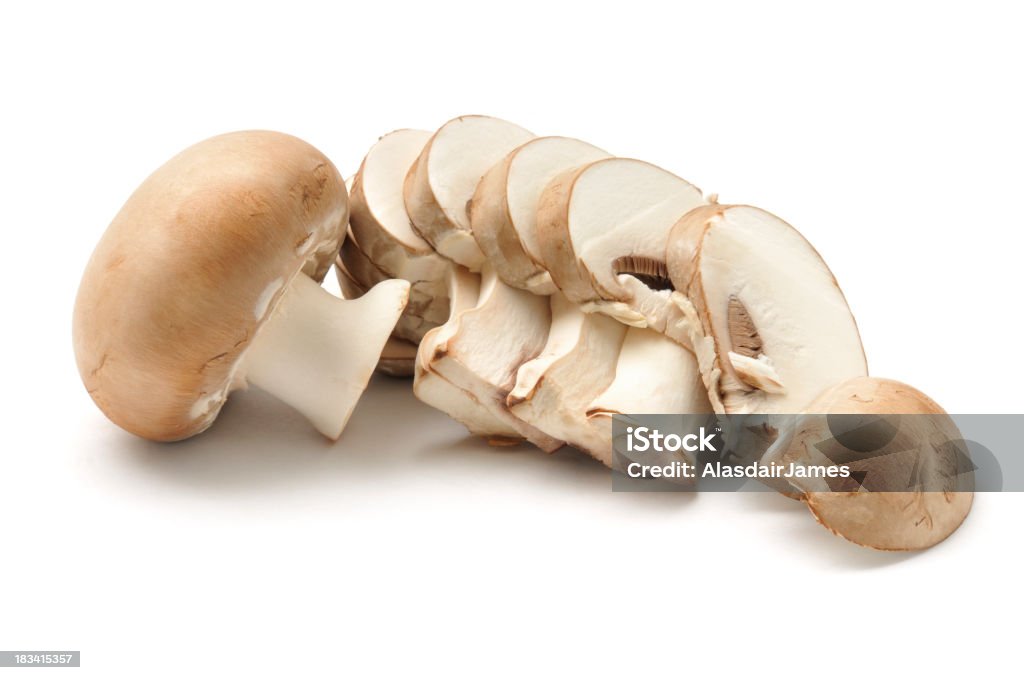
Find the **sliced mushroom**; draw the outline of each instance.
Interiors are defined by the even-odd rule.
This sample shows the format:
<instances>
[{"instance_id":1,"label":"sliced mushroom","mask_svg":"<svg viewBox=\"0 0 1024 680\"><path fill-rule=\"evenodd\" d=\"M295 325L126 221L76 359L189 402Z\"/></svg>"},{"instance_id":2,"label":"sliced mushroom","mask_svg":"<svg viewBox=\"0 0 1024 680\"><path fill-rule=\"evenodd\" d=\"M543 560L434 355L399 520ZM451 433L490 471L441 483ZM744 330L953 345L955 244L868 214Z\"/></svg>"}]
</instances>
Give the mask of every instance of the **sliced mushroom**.
<instances>
[{"instance_id":1,"label":"sliced mushroom","mask_svg":"<svg viewBox=\"0 0 1024 680\"><path fill-rule=\"evenodd\" d=\"M340 435L408 298L406 281L384 281L358 300L341 301L318 285L338 253L348 215L346 190L333 164L317 150L295 137L273 132L238 132L208 139L181 152L148 177L131 196L101 238L83 276L74 311L73 334L78 369L93 400L113 422L132 433L154 440L179 440L203 431L214 421L230 391L251 382L302 412L322 434L334 440Z\"/></svg>"},{"instance_id":2,"label":"sliced mushroom","mask_svg":"<svg viewBox=\"0 0 1024 680\"><path fill-rule=\"evenodd\" d=\"M490 266L484 266L481 278L480 293L476 305L460 314L450 323L444 342L437 345L432 356L421 358L429 361L429 370L469 393L498 420L541 449L550 452L560 447L563 442L520 420L508 410L506 399L515 382L516 373L520 365L534 357L543 349L550 325L550 313L547 299L504 285Z\"/></svg>"},{"instance_id":3,"label":"sliced mushroom","mask_svg":"<svg viewBox=\"0 0 1024 680\"><path fill-rule=\"evenodd\" d=\"M421 282L440 282L436 287L441 292L451 263L439 254L413 230L403 199L403 188L405 177L431 135L427 132L407 129L393 132L382 137L369 151L351 182L350 195L351 214L350 219L351 234L369 260L390 278L402 278L413 284L414 291Z\"/></svg>"},{"instance_id":4,"label":"sliced mushroom","mask_svg":"<svg viewBox=\"0 0 1024 680\"><path fill-rule=\"evenodd\" d=\"M550 295L557 290L541 260L537 231L537 208L541 194L549 182L561 173L596 160L609 157L607 152L579 140L565 137L541 137L529 141L515 149L486 173L477 187L469 212L473 233L479 246L506 284L541 295Z\"/></svg>"},{"instance_id":5,"label":"sliced mushroom","mask_svg":"<svg viewBox=\"0 0 1024 680\"><path fill-rule=\"evenodd\" d=\"M445 353L448 341L458 331L462 315L477 306L480 296L480 276L458 265L449 272L448 279L450 306L450 318L446 323L427 332L419 345L415 366L414 393L421 401L445 413L463 425L473 434L486 437L497 443L521 440L521 436L514 426L494 415L493 409L487 407L469 392L457 386L432 369L432 365L436 357Z\"/></svg>"},{"instance_id":6,"label":"sliced mushroom","mask_svg":"<svg viewBox=\"0 0 1024 680\"><path fill-rule=\"evenodd\" d=\"M394 377L412 377L415 372L415 362L417 354L417 346L407 341L392 337L388 339L383 349L376 368L378 372Z\"/></svg>"},{"instance_id":7,"label":"sliced mushroom","mask_svg":"<svg viewBox=\"0 0 1024 680\"><path fill-rule=\"evenodd\" d=\"M671 228L688 211L704 203L701 192L689 183L654 165L633 159L611 158L596 161L558 176L548 185L540 199L537 217L537 230L541 259L558 288L585 311L604 313L625 324L662 330L666 325L671 287L665 263L665 250Z\"/></svg>"},{"instance_id":8,"label":"sliced mushroom","mask_svg":"<svg viewBox=\"0 0 1024 680\"><path fill-rule=\"evenodd\" d=\"M933 400L914 388L892 380L862 377L848 380L824 392L807 407L807 415L799 416L786 437L781 437L766 454L764 460L787 466L848 464L854 473L856 490L849 490L850 479L832 480L832 487L823 478L795 477L787 478L819 522L832 532L855 543L882 550L920 550L939 543L959 527L969 512L973 501L973 472L960 447L962 437L954 422ZM873 422L862 416L877 416Z\"/></svg>"},{"instance_id":9,"label":"sliced mushroom","mask_svg":"<svg viewBox=\"0 0 1024 680\"><path fill-rule=\"evenodd\" d=\"M616 361L614 379L607 389L588 406L586 413L589 424L598 431L601 448L591 452L608 465L612 464L612 417L616 414L677 414L690 415L712 413L694 354L664 335L650 329L629 327ZM676 456L688 458L690 465L695 462L693 456L681 451Z\"/></svg>"},{"instance_id":10,"label":"sliced mushroom","mask_svg":"<svg viewBox=\"0 0 1024 680\"><path fill-rule=\"evenodd\" d=\"M483 174L515 148L532 138L533 134L509 122L485 116L462 116L446 123L429 140L405 179L404 192L405 205L415 230L441 254L473 271L478 271L486 259L473 237L467 211L468 205Z\"/></svg>"},{"instance_id":11,"label":"sliced mushroom","mask_svg":"<svg viewBox=\"0 0 1024 680\"><path fill-rule=\"evenodd\" d=\"M709 205L690 212L673 228L667 251L668 271L675 290L672 297L679 315L666 331L674 337L685 337L696 353L711 402L717 412L778 414L799 413L822 391L849 378L867 375L866 362L855 320L829 268L814 249L794 228L772 214L750 206Z\"/></svg>"},{"instance_id":12,"label":"sliced mushroom","mask_svg":"<svg viewBox=\"0 0 1024 680\"><path fill-rule=\"evenodd\" d=\"M394 336L417 345L427 332L443 323L448 319L449 305L447 287L444 279L439 280L417 280L411 284L408 304L394 328ZM342 246L338 261L338 273L344 270L359 287L366 289L391 278L374 263L362 249L359 243L350 232Z\"/></svg>"},{"instance_id":13,"label":"sliced mushroom","mask_svg":"<svg viewBox=\"0 0 1024 680\"><path fill-rule=\"evenodd\" d=\"M586 314L573 304L558 307L555 321L546 346L534 361L525 363L517 373L517 383L507 400L511 412L526 423L591 455L607 465L611 464L611 432L595 426L588 414L594 400L612 384L616 374L616 364L626 333L626 327L609 317L597 314Z\"/></svg>"}]
</instances>

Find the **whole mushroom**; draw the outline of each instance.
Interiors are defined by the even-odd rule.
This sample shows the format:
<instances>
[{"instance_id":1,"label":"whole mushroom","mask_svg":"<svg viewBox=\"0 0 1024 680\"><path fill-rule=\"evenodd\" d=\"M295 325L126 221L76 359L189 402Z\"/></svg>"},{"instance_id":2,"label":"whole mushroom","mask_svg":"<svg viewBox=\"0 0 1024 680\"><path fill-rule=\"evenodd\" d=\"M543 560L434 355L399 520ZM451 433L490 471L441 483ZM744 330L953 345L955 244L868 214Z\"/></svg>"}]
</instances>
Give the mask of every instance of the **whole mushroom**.
<instances>
[{"instance_id":1,"label":"whole mushroom","mask_svg":"<svg viewBox=\"0 0 1024 680\"><path fill-rule=\"evenodd\" d=\"M382 282L358 300L340 300L318 285L337 255L348 221L347 192L336 168L322 153L296 137L270 131L245 131L213 137L183 151L154 172L132 194L101 238L84 272L74 309L73 338L78 369L91 398L115 424L141 437L161 441L180 440L201 432L211 425L231 391L254 383L304 414L323 435L335 440L341 433L408 298L408 282L396 280Z\"/></svg>"}]
</instances>

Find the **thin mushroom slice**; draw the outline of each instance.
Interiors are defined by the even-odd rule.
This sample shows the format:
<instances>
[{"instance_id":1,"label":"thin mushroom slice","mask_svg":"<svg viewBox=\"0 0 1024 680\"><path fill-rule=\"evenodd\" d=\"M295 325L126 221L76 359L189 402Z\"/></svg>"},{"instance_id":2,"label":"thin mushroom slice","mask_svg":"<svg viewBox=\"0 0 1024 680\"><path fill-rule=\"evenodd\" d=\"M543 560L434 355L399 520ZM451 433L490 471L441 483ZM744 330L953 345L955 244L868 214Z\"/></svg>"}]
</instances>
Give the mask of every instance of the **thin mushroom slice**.
<instances>
[{"instance_id":1,"label":"thin mushroom slice","mask_svg":"<svg viewBox=\"0 0 1024 680\"><path fill-rule=\"evenodd\" d=\"M700 190L682 179L652 164L633 159L612 158L596 161L558 176L548 185L540 199L537 217L537 232L541 259L558 289L587 312L601 312L629 325L664 330L672 307L669 301L671 286L665 262L665 251L672 226L688 211L705 203Z\"/></svg>"},{"instance_id":2,"label":"thin mushroom slice","mask_svg":"<svg viewBox=\"0 0 1024 680\"><path fill-rule=\"evenodd\" d=\"M867 375L867 366L855 320L829 268L815 250L794 228L772 214L750 206L707 205L689 213L673 228L667 251L668 272L676 292L671 295L678 314L666 331L670 336L683 339L696 353L711 402L717 412L777 414L800 413L822 391L849 378Z\"/></svg>"},{"instance_id":3,"label":"thin mushroom slice","mask_svg":"<svg viewBox=\"0 0 1024 680\"><path fill-rule=\"evenodd\" d=\"M448 319L449 305L446 281L442 280L418 280L410 283L409 302L397 323L394 332L395 336L417 345L429 330L443 324ZM362 249L358 242L350 232L341 248L337 270L340 274L344 270L349 278L361 288L366 289L392 278L377 266Z\"/></svg>"},{"instance_id":4,"label":"thin mushroom slice","mask_svg":"<svg viewBox=\"0 0 1024 680\"><path fill-rule=\"evenodd\" d=\"M461 313L451 324L451 331L443 343L438 345L429 359L429 369L470 394L498 420L544 451L551 452L562 446L563 442L526 423L512 414L506 404L506 399L515 382L517 370L525 362L537 356L543 348L550 328L550 313L547 299L505 285L490 266L485 266L482 273L479 297L475 306Z\"/></svg>"},{"instance_id":5,"label":"thin mushroom slice","mask_svg":"<svg viewBox=\"0 0 1024 680\"><path fill-rule=\"evenodd\" d=\"M450 307L450 318L446 323L427 332L420 343L417 354L413 389L416 396L425 403L443 412L466 427L472 434L485 437L495 443L514 442L522 439L520 433L511 425L494 415L493 410L481 403L475 396L446 379L431 367L437 355L446 353L447 344L459 328L461 316L477 306L480 296L481 282L479 276L462 267L453 267L448 276Z\"/></svg>"},{"instance_id":6,"label":"thin mushroom slice","mask_svg":"<svg viewBox=\"0 0 1024 680\"><path fill-rule=\"evenodd\" d=\"M414 229L442 255L472 271L479 271L486 258L474 239L467 210L481 177L512 150L535 136L531 133L509 122L492 117L472 115L456 118L443 125L430 139L409 171L404 183L404 202Z\"/></svg>"},{"instance_id":7,"label":"thin mushroom slice","mask_svg":"<svg viewBox=\"0 0 1024 680\"><path fill-rule=\"evenodd\" d=\"M387 340L383 349L376 368L377 372L393 377L400 377L405 378L414 376L415 370L415 362L417 354L417 346L407 341L392 337Z\"/></svg>"},{"instance_id":8,"label":"thin mushroom slice","mask_svg":"<svg viewBox=\"0 0 1024 680\"><path fill-rule=\"evenodd\" d=\"M611 464L610 448L611 430L606 435L588 419L588 412L593 401L611 385L616 375L616 362L626 334L627 327L604 315L583 313L577 306L569 304L559 310L560 314L553 324L556 328L549 336L548 344L536 359L523 365L517 375L517 384L506 400L512 413L535 428L586 452L607 465Z\"/></svg>"},{"instance_id":9,"label":"thin mushroom slice","mask_svg":"<svg viewBox=\"0 0 1024 680\"><path fill-rule=\"evenodd\" d=\"M832 532L856 544L881 550L921 550L935 545L953 533L965 519L973 503L973 473L958 445L962 438L951 418L930 398L910 386L887 379L861 377L845 381L822 394L807 407L807 415L798 417L788 437L777 442L765 455L765 461L785 465L827 465L845 462L859 481L856 490L844 490L850 480L832 481L835 491L819 477L794 477L787 478L819 522Z\"/></svg>"},{"instance_id":10,"label":"thin mushroom slice","mask_svg":"<svg viewBox=\"0 0 1024 680\"><path fill-rule=\"evenodd\" d=\"M557 290L550 275L541 263L540 245L537 233L537 208L541 195L548 183L563 172L609 156L607 152L580 140L564 137L541 137L529 141L515 149L483 176L472 199L469 215L474 237L477 243L504 282L514 287L540 295L550 295Z\"/></svg>"},{"instance_id":11,"label":"thin mushroom slice","mask_svg":"<svg viewBox=\"0 0 1024 680\"><path fill-rule=\"evenodd\" d=\"M139 436L160 441L183 439L209 428L232 390L254 383L304 414L323 435L335 440L341 433L371 375L381 351L409 296L405 281L383 281L359 300L345 301L332 296L318 285L337 255L348 217L347 194L337 170L323 154L299 139L275 132L252 131L219 135L188 148L155 171L136 189L103 235L85 271L75 305L73 331L76 358L82 379L93 400L114 423Z\"/></svg>"},{"instance_id":12,"label":"thin mushroom slice","mask_svg":"<svg viewBox=\"0 0 1024 680\"><path fill-rule=\"evenodd\" d=\"M598 431L599 447L591 453L607 465L612 466L612 417L616 414L661 414L690 415L707 414L712 412L693 353L660 333L649 329L629 327L617 358L614 379L607 389L587 407L588 423ZM681 451L674 455L687 457L687 463L694 464L694 456Z\"/></svg>"},{"instance_id":13,"label":"thin mushroom slice","mask_svg":"<svg viewBox=\"0 0 1024 680\"><path fill-rule=\"evenodd\" d=\"M403 184L410 168L417 159L432 134L426 131L403 129L384 135L369 151L350 184L350 230L360 249L375 266L390 277L408 280L415 288L418 282L437 281L441 290L451 263L435 251L412 227L403 199Z\"/></svg>"}]
</instances>

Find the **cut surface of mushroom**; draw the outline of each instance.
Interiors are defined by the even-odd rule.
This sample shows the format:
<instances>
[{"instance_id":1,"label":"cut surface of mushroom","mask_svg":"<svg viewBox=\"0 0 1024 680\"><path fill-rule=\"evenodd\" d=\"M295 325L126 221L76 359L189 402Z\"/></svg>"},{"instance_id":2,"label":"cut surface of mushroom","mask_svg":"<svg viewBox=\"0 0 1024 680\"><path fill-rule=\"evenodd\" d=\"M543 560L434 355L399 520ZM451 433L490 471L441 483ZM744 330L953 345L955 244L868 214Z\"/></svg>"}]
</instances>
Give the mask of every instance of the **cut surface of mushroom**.
<instances>
[{"instance_id":1,"label":"cut surface of mushroom","mask_svg":"<svg viewBox=\"0 0 1024 680\"><path fill-rule=\"evenodd\" d=\"M588 422L597 432L596 440L601 444L592 454L607 465L612 466L612 417L617 414L668 414L691 415L712 413L712 409L693 353L666 336L650 329L630 327L627 331L616 362L614 379L607 389L588 406L586 411ZM686 462L694 463L693 455L678 452L690 459Z\"/></svg>"},{"instance_id":2,"label":"cut surface of mushroom","mask_svg":"<svg viewBox=\"0 0 1024 680\"><path fill-rule=\"evenodd\" d=\"M611 464L611 431L605 432L588 418L588 412L594 400L612 384L616 374L616 364L628 327L604 315L583 313L574 305L567 305L555 322L555 331L549 335L549 342L534 361L539 365L523 364L517 376L517 383L507 400L510 409L517 417L543 432L589 454L607 465Z\"/></svg>"},{"instance_id":3,"label":"cut surface of mushroom","mask_svg":"<svg viewBox=\"0 0 1024 680\"><path fill-rule=\"evenodd\" d=\"M94 401L114 423L135 434L154 440L179 440L201 432L212 423L230 391L253 381L302 412L325 435L335 439L341 432L407 299L408 284L400 281L381 284L360 301L342 301L318 286L337 254L348 217L346 190L333 164L311 145L281 133L254 131L217 136L188 148L155 171L131 196L101 238L84 273L75 306L73 332L76 358L82 379Z\"/></svg>"},{"instance_id":4,"label":"cut surface of mushroom","mask_svg":"<svg viewBox=\"0 0 1024 680\"><path fill-rule=\"evenodd\" d=\"M537 232L541 260L556 285L567 297L588 312L601 312L629 325L663 330L671 307L669 300L671 284L666 273L665 251L672 226L688 211L705 203L700 190L677 176L646 162L622 158L608 158L560 174L544 190L538 205Z\"/></svg>"},{"instance_id":5,"label":"cut surface of mushroom","mask_svg":"<svg viewBox=\"0 0 1024 680\"><path fill-rule=\"evenodd\" d=\"M532 133L511 123L492 117L471 115L456 118L443 125L429 140L406 177L404 187L404 202L414 229L442 255L474 271L478 271L486 259L473 237L467 209L481 177L512 150L534 137Z\"/></svg>"},{"instance_id":6,"label":"cut surface of mushroom","mask_svg":"<svg viewBox=\"0 0 1024 680\"><path fill-rule=\"evenodd\" d=\"M512 286L541 295L549 295L557 290L548 272L542 265L537 227L537 208L541 195L548 183L563 172L609 156L607 152L579 140L565 137L541 137L529 141L515 149L488 171L481 180L472 199L469 214L472 229L477 243L504 282Z\"/></svg>"},{"instance_id":7,"label":"cut surface of mushroom","mask_svg":"<svg viewBox=\"0 0 1024 680\"><path fill-rule=\"evenodd\" d=\"M421 401L441 411L466 427L472 434L496 440L519 441L522 437L515 427L494 414L493 410L479 401L468 391L454 384L435 371L432 366L437 356L445 354L448 341L457 333L461 316L476 307L480 298L481 286L480 276L469 271L462 266L452 267L448 277L450 304L450 318L446 323L427 332L420 343L417 354L413 389L415 394Z\"/></svg>"},{"instance_id":8,"label":"cut surface of mushroom","mask_svg":"<svg viewBox=\"0 0 1024 680\"><path fill-rule=\"evenodd\" d=\"M432 280L428 279L411 282L409 302L395 326L394 335L399 338L417 345L429 330L447 321L449 309L446 279ZM342 245L337 268L339 275L344 271L349 279L359 287L365 290L392 278L378 267L362 249L359 243L350 232L349 236Z\"/></svg>"},{"instance_id":9,"label":"cut surface of mushroom","mask_svg":"<svg viewBox=\"0 0 1024 680\"><path fill-rule=\"evenodd\" d=\"M350 230L360 249L375 266L390 278L403 278L414 285L423 281L438 281L442 290L450 262L440 255L412 228L403 197L403 188L406 175L431 136L429 132L405 129L384 135L369 151L351 182L350 191Z\"/></svg>"},{"instance_id":10,"label":"cut surface of mushroom","mask_svg":"<svg viewBox=\"0 0 1024 680\"><path fill-rule=\"evenodd\" d=\"M515 382L517 369L525 362L533 358L543 349L550 326L550 314L548 300L511 287L503 283L490 266L485 265L481 275L480 293L476 305L462 313L450 323L451 331L442 345L438 345L429 361L429 369L470 394L498 420L541 449L550 452L560 447L562 442L520 420L508 410L506 399Z\"/></svg>"},{"instance_id":11,"label":"cut surface of mushroom","mask_svg":"<svg viewBox=\"0 0 1024 680\"><path fill-rule=\"evenodd\" d=\"M973 499L973 472L963 464L966 459L957 450L962 438L954 422L933 400L914 388L892 380L864 377L847 380L825 392L808 405L806 415L798 416L786 437L782 437L765 453L765 461L780 464L815 465L844 463L862 476L863 486L853 490L831 490L822 478L792 477L787 480L801 496L817 520L832 532L855 543L882 550L923 550L945 539L959 527L969 513ZM836 418L854 418L855 428L836 423ZM859 416L874 416L878 420L865 426ZM924 490L901 491L883 490L913 486ZM828 458L822 451L827 443Z\"/></svg>"},{"instance_id":12,"label":"cut surface of mushroom","mask_svg":"<svg viewBox=\"0 0 1024 680\"><path fill-rule=\"evenodd\" d=\"M690 212L673 228L667 251L667 268L675 290L672 296L678 315L666 332L673 337L684 337L695 352L714 408L721 413L800 413L822 391L849 378L867 375L866 362L855 320L830 270L812 246L790 225L763 210L747 206L709 205Z\"/></svg>"}]
</instances>

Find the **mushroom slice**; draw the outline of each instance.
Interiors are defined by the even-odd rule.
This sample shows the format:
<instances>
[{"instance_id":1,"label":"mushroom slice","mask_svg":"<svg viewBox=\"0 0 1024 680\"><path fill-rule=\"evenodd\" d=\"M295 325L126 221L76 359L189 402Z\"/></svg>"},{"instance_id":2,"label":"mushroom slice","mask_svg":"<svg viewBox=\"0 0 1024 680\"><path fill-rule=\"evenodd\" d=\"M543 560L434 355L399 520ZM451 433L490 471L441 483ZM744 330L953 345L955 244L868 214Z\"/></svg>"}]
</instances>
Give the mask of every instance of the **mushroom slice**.
<instances>
[{"instance_id":1,"label":"mushroom slice","mask_svg":"<svg viewBox=\"0 0 1024 680\"><path fill-rule=\"evenodd\" d=\"M414 291L418 282L440 282L438 289L443 291L445 278L452 264L439 254L413 230L403 199L403 188L405 177L430 137L430 132L405 129L384 135L369 151L351 182L350 195L350 231L362 251L373 264L390 278L402 278L413 284Z\"/></svg>"},{"instance_id":2,"label":"mushroom slice","mask_svg":"<svg viewBox=\"0 0 1024 680\"><path fill-rule=\"evenodd\" d=\"M447 320L449 302L445 279L439 280L418 280L411 283L408 304L394 329L394 335L417 345L428 330L443 324ZM338 273L344 270L359 287L366 289L391 278L372 261L362 249L359 243L350 232L342 247L338 260Z\"/></svg>"},{"instance_id":3,"label":"mushroom slice","mask_svg":"<svg viewBox=\"0 0 1024 680\"><path fill-rule=\"evenodd\" d=\"M607 152L577 139L562 137L541 137L529 141L515 149L486 173L478 185L468 212L475 240L504 282L512 286L541 295L549 295L557 290L550 275L541 263L540 247L537 232L537 208L541 194L549 182L563 172L609 156Z\"/></svg>"},{"instance_id":4,"label":"mushroom slice","mask_svg":"<svg viewBox=\"0 0 1024 680\"><path fill-rule=\"evenodd\" d=\"M475 115L456 118L443 125L429 140L405 179L404 190L405 205L415 230L441 254L473 271L478 271L486 259L473 237L467 211L468 205L483 174L515 148L534 137L531 133L511 123L495 118Z\"/></svg>"},{"instance_id":5,"label":"mushroom slice","mask_svg":"<svg viewBox=\"0 0 1024 680\"><path fill-rule=\"evenodd\" d=\"M695 351L712 404L718 412L779 414L800 413L822 391L849 378L867 375L866 362L855 320L830 270L812 246L790 225L765 211L749 206L709 205L690 212L673 228L667 252L668 271L676 291L672 297L679 313L667 332L674 337L687 337Z\"/></svg>"},{"instance_id":6,"label":"mushroom slice","mask_svg":"<svg viewBox=\"0 0 1024 680\"><path fill-rule=\"evenodd\" d=\"M417 346L407 341L393 337L388 339L383 349L376 368L378 372L394 377L410 377L414 375L415 369L415 361L417 353Z\"/></svg>"},{"instance_id":7,"label":"mushroom slice","mask_svg":"<svg viewBox=\"0 0 1024 680\"><path fill-rule=\"evenodd\" d=\"M559 305L547 344L538 357L522 366L517 375L517 383L506 401L514 415L550 436L560 439L610 465L611 432L595 426L587 415L593 401L611 385L616 375L616 364L626 333L627 327L604 315L584 313L571 303L561 306L557 295L550 298Z\"/></svg>"},{"instance_id":8,"label":"mushroom slice","mask_svg":"<svg viewBox=\"0 0 1024 680\"><path fill-rule=\"evenodd\" d=\"M263 388L303 413L321 433L333 440L340 435L407 300L409 285L403 281L384 281L358 300L344 301L329 294L318 285L336 257L348 221L347 194L337 170L325 156L301 140L280 133L255 131L228 134L208 139L180 153L150 175L131 196L101 238L84 273L74 309L73 334L78 369L93 400L112 421L128 431L153 440L180 440L198 433L211 425L230 391L250 383Z\"/></svg>"},{"instance_id":9,"label":"mushroom slice","mask_svg":"<svg viewBox=\"0 0 1024 680\"><path fill-rule=\"evenodd\" d=\"M610 386L588 406L586 413L588 422L597 431L600 448L591 450L592 454L607 465L612 465L612 417L616 414L672 414L691 415L712 413L712 409L693 353L661 333L648 329L629 327L617 359L614 379ZM691 454L681 451L674 456L686 456L690 464L696 462Z\"/></svg>"},{"instance_id":10,"label":"mushroom slice","mask_svg":"<svg viewBox=\"0 0 1024 680\"><path fill-rule=\"evenodd\" d=\"M665 263L665 250L671 228L686 212L704 203L701 192L686 181L652 164L632 159L611 158L596 161L558 176L545 189L538 206L537 231L541 258L553 281L569 300L578 304L587 312L601 312L629 325L663 330L671 307L669 300L671 285Z\"/></svg>"},{"instance_id":11,"label":"mushroom slice","mask_svg":"<svg viewBox=\"0 0 1024 680\"><path fill-rule=\"evenodd\" d=\"M957 529L970 511L973 499L973 474L959 450L960 434L958 428L938 404L913 387L891 380L862 377L848 380L824 392L807 407L807 415L799 416L786 437L781 437L765 455L766 462L788 465L847 463L862 481L855 490L832 490L821 478L803 477L787 478L819 522L832 532L862 546L885 550L920 550L939 543ZM907 491L890 490L914 487Z\"/></svg>"},{"instance_id":12,"label":"mushroom slice","mask_svg":"<svg viewBox=\"0 0 1024 680\"><path fill-rule=\"evenodd\" d=\"M467 391L454 384L432 369L434 358L446 351L448 340L458 332L461 316L476 307L480 296L480 276L458 266L452 268L448 276L448 283L450 302L450 318L446 323L427 332L419 345L415 366L414 393L421 401L445 413L466 427L472 434L487 437L497 443L504 441L517 441L521 439L519 432L506 421L495 416L492 410L483 404Z\"/></svg>"},{"instance_id":13,"label":"mushroom slice","mask_svg":"<svg viewBox=\"0 0 1024 680\"><path fill-rule=\"evenodd\" d=\"M563 442L520 420L508 410L506 399L515 382L517 370L523 363L535 357L543 349L550 326L550 313L547 299L505 285L490 266L485 265L481 277L480 293L476 306L461 313L451 325L451 331L444 343L437 346L429 360L429 369L469 393L498 420L541 449L550 452L562 446Z\"/></svg>"}]
</instances>

